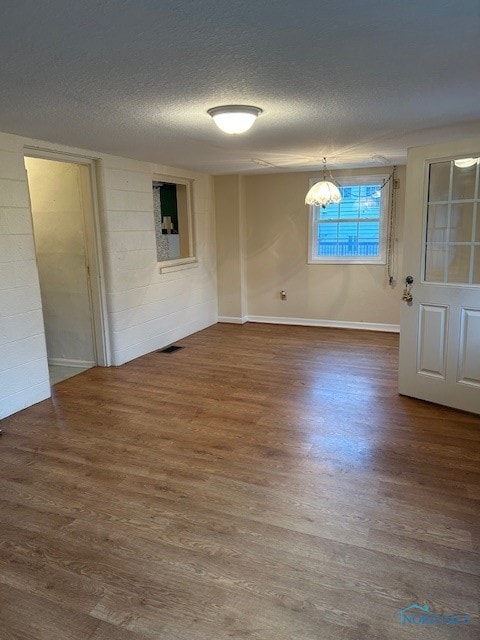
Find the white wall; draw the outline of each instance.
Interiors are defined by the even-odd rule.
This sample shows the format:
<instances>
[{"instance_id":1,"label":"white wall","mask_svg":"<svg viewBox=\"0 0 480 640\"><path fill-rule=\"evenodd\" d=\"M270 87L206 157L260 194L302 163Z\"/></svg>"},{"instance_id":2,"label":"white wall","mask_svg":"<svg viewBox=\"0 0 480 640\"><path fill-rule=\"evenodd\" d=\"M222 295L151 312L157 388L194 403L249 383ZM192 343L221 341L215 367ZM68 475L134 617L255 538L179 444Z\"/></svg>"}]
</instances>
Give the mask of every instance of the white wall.
<instances>
[{"instance_id":1,"label":"white wall","mask_svg":"<svg viewBox=\"0 0 480 640\"><path fill-rule=\"evenodd\" d=\"M84 366L95 365L95 357L87 269L85 223L84 215L91 215L91 210L84 212L84 207L91 207L91 201L83 199L81 172L88 174L88 168L74 163L52 161L38 158L25 158L25 165L27 169L43 310L48 358L50 363Z\"/></svg>"},{"instance_id":2,"label":"white wall","mask_svg":"<svg viewBox=\"0 0 480 640\"><path fill-rule=\"evenodd\" d=\"M254 321L355 326L397 331L399 322L401 286L389 287L385 265L367 265L307 264L309 214L304 202L310 179L319 174L293 173L248 175L239 184L237 176L215 176L215 191L220 196L217 208L217 248L219 259L219 308L224 320L234 322L239 321L238 280L231 275L241 273L242 263L246 264L247 305L243 305L242 316ZM397 239L398 279L401 279L402 270L401 266L405 183L405 167L398 167L397 209L398 217ZM338 171L337 175L390 173L391 167L371 170ZM287 300L281 301L280 290L287 290ZM239 232L242 216L245 224L244 234Z\"/></svg>"},{"instance_id":3,"label":"white wall","mask_svg":"<svg viewBox=\"0 0 480 640\"><path fill-rule=\"evenodd\" d=\"M104 197L102 204L103 240L107 270L107 293L114 364L120 364L165 345L216 322L217 313L213 182L210 176L109 156L101 161L101 180ZM176 270L160 273L157 264L153 210L152 173L193 180L193 222L198 263Z\"/></svg>"},{"instance_id":4,"label":"white wall","mask_svg":"<svg viewBox=\"0 0 480 640\"><path fill-rule=\"evenodd\" d=\"M244 183L245 177L240 175L216 176L214 180L215 191L216 226L217 246L217 277L219 297L218 304L219 320L238 323L246 322L247 310L246 255L245 248L245 212Z\"/></svg>"},{"instance_id":5,"label":"white wall","mask_svg":"<svg viewBox=\"0 0 480 640\"><path fill-rule=\"evenodd\" d=\"M39 285L37 272L27 185L22 153L16 136L0 135L0 418L46 398L50 395L50 390Z\"/></svg>"},{"instance_id":6,"label":"white wall","mask_svg":"<svg viewBox=\"0 0 480 640\"><path fill-rule=\"evenodd\" d=\"M170 343L216 322L217 311L214 209L212 179L207 175L190 172L4 134L0 134L0 320L0 418L49 396L47 362L26 177L23 165L24 146L37 147L57 152L67 152L98 160L100 220L105 270L105 283L111 341L112 364L120 364ZM188 269L159 273L156 258L151 182L153 173L193 180L193 217L198 263Z\"/></svg>"}]
</instances>

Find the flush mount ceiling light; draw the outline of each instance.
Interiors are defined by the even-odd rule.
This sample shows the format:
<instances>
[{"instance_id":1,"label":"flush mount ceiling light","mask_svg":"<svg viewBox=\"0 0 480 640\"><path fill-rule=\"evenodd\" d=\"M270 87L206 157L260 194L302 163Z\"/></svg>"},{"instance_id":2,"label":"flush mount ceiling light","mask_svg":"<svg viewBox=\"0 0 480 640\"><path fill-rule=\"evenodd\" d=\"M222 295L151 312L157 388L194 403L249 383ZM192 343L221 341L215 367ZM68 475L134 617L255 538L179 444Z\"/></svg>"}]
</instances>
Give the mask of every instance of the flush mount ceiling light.
<instances>
[{"instance_id":1,"label":"flush mount ceiling light","mask_svg":"<svg viewBox=\"0 0 480 640\"><path fill-rule=\"evenodd\" d=\"M253 106L237 105L228 105L211 108L207 112L213 119L218 128L229 134L238 134L246 132L253 124L258 116L262 113L262 109Z\"/></svg>"},{"instance_id":2,"label":"flush mount ceiling light","mask_svg":"<svg viewBox=\"0 0 480 640\"><path fill-rule=\"evenodd\" d=\"M324 156L323 161L323 180L316 183L311 187L306 196L305 201L306 205L325 207L332 202L338 204L341 200L341 195L337 186L333 182L326 180L326 173L327 169L326 164L326 159ZM330 171L330 178L334 179Z\"/></svg>"},{"instance_id":3,"label":"flush mount ceiling light","mask_svg":"<svg viewBox=\"0 0 480 640\"><path fill-rule=\"evenodd\" d=\"M479 160L479 158L461 158L463 159L458 159L454 161L455 166L458 168L467 168L471 167L476 164Z\"/></svg>"}]
</instances>

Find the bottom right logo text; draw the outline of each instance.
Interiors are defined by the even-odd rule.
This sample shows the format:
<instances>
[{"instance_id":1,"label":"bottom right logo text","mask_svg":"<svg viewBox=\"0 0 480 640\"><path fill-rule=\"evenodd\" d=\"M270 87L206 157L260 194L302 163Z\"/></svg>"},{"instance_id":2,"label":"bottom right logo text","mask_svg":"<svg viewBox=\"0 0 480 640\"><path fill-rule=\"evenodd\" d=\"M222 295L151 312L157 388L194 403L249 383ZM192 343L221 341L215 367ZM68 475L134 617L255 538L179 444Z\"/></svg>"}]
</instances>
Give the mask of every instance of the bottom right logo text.
<instances>
[{"instance_id":1,"label":"bottom right logo text","mask_svg":"<svg viewBox=\"0 0 480 640\"><path fill-rule=\"evenodd\" d=\"M461 613L440 614L430 611L428 603L422 606L416 603L398 611L400 626L415 625L464 625L472 623L469 615Z\"/></svg>"}]
</instances>

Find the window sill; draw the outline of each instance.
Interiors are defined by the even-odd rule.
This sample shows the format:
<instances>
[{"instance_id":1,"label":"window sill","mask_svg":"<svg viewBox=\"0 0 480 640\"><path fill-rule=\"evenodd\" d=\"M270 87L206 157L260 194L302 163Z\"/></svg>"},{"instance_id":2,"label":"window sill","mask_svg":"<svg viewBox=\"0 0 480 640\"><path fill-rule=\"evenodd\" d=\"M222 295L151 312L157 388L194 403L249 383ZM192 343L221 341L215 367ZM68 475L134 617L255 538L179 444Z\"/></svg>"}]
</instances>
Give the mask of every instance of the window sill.
<instances>
[{"instance_id":1,"label":"window sill","mask_svg":"<svg viewBox=\"0 0 480 640\"><path fill-rule=\"evenodd\" d=\"M311 259L306 262L311 265L362 265L385 266L387 262L383 259L378 260L358 259L349 259L342 259L334 260L336 259L331 259L313 260Z\"/></svg>"},{"instance_id":2,"label":"window sill","mask_svg":"<svg viewBox=\"0 0 480 640\"><path fill-rule=\"evenodd\" d=\"M191 258L186 258L175 260L170 260L157 263L159 268L159 273L167 273L189 269L193 268L198 267L198 262L197 258L193 257Z\"/></svg>"}]
</instances>

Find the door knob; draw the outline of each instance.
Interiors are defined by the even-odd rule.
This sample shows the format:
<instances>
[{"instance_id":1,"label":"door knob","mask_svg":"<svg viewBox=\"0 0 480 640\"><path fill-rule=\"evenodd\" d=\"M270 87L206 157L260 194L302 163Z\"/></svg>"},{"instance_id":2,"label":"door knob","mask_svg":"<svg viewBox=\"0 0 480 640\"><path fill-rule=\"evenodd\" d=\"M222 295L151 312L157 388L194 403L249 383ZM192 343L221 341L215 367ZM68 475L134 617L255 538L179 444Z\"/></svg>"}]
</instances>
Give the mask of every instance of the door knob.
<instances>
[{"instance_id":1,"label":"door knob","mask_svg":"<svg viewBox=\"0 0 480 640\"><path fill-rule=\"evenodd\" d=\"M414 280L413 276L408 275L405 279L405 286L403 291L402 300L408 303L413 301L413 296L411 292L412 287Z\"/></svg>"}]
</instances>

